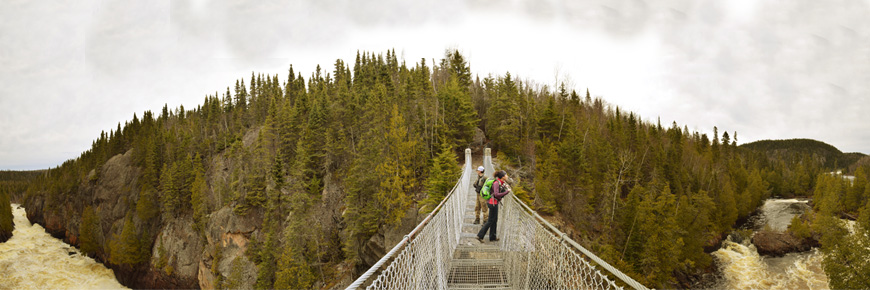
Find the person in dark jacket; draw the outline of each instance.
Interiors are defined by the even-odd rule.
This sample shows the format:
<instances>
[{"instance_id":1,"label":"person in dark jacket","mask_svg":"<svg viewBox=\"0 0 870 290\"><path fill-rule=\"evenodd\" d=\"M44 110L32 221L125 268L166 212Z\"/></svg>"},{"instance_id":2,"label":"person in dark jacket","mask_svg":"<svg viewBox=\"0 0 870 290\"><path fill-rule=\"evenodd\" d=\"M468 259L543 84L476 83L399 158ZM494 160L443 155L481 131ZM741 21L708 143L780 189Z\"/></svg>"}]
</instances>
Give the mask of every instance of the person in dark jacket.
<instances>
[{"instance_id":1,"label":"person in dark jacket","mask_svg":"<svg viewBox=\"0 0 870 290\"><path fill-rule=\"evenodd\" d=\"M486 221L488 218L488 208L486 205L486 201L480 196L480 192L485 183L486 183L487 179L484 175L485 168L483 166L479 166L477 170L478 172L478 178L474 185L475 190L477 193L475 208L475 219L473 224L480 224L481 220L481 211L483 214L483 221Z\"/></svg>"},{"instance_id":2,"label":"person in dark jacket","mask_svg":"<svg viewBox=\"0 0 870 290\"><path fill-rule=\"evenodd\" d=\"M492 185L492 197L487 202L487 206L489 210L489 216L487 222L482 227L477 236L478 241L482 243L485 235L489 230L489 241L499 241L496 235L497 235L498 205L502 198L511 192L510 187L506 184L504 180L506 173L500 170L494 174L495 180Z\"/></svg>"}]
</instances>

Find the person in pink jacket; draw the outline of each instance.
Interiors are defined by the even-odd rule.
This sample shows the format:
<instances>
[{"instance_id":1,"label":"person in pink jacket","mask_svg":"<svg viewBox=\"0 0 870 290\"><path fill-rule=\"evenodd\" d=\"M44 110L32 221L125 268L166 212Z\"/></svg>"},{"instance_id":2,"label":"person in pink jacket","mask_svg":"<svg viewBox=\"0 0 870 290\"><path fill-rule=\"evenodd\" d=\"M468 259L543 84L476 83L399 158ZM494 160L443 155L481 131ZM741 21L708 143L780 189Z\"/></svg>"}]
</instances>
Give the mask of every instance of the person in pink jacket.
<instances>
[{"instance_id":1,"label":"person in pink jacket","mask_svg":"<svg viewBox=\"0 0 870 290\"><path fill-rule=\"evenodd\" d=\"M489 213L488 219L477 235L477 239L482 243L485 235L489 230L489 241L500 241L497 237L498 206L498 205L502 198L511 192L511 188L506 184L504 180L506 173L500 170L493 174L496 179L493 183L491 188L492 196L487 202Z\"/></svg>"}]
</instances>

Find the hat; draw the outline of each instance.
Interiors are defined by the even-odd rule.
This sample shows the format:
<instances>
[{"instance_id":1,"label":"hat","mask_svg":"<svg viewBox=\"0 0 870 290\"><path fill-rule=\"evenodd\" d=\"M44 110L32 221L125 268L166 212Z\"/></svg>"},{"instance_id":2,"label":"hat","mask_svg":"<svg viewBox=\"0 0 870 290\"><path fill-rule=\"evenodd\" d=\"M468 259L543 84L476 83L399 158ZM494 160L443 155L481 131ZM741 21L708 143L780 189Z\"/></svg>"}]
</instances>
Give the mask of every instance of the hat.
<instances>
[{"instance_id":1,"label":"hat","mask_svg":"<svg viewBox=\"0 0 870 290\"><path fill-rule=\"evenodd\" d=\"M485 171L485 168L483 166L479 166L477 169L477 170L483 172L481 171Z\"/></svg>"}]
</instances>

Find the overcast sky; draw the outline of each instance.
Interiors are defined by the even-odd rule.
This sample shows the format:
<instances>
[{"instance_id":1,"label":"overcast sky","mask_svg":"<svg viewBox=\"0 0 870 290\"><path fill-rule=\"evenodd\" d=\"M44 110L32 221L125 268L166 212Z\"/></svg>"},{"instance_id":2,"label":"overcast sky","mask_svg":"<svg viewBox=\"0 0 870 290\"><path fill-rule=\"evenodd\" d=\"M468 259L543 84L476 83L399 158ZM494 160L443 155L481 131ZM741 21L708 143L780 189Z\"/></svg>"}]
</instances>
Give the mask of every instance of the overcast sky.
<instances>
[{"instance_id":1,"label":"overcast sky","mask_svg":"<svg viewBox=\"0 0 870 290\"><path fill-rule=\"evenodd\" d=\"M0 2L0 169L39 169L54 167L90 148L93 139L146 110L158 111L162 106L194 108L208 93L223 92L239 78L249 79L251 72L275 74L284 82L290 64L307 78L318 64L329 69L338 57L352 64L357 50L381 52L394 48L408 64L442 58L446 48L457 48L467 56L473 73L482 76L510 71L513 76L551 86L563 80L579 91L589 88L592 94L655 123L658 117L666 127L673 121L703 133L737 131L739 144L764 139L812 138L826 142L846 152L870 152L870 0L848 1L572 1L460 1L348 0L278 1L5 1Z\"/></svg>"}]
</instances>

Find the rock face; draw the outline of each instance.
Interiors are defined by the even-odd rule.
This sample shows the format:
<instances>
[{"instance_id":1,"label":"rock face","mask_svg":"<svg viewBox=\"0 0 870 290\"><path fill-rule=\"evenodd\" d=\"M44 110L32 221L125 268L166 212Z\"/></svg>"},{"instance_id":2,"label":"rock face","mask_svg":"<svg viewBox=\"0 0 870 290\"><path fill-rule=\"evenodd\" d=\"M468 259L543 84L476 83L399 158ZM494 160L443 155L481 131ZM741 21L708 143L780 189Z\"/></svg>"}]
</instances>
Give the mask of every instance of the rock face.
<instances>
[{"instance_id":1,"label":"rock face","mask_svg":"<svg viewBox=\"0 0 870 290\"><path fill-rule=\"evenodd\" d=\"M392 228L388 227L380 227L377 233L370 238L361 251L360 256L363 262L369 266L373 265L390 250L404 238L404 236L411 232L418 223L417 209L412 207L407 211L405 216L397 227ZM425 214L420 217L425 219Z\"/></svg>"},{"instance_id":2,"label":"rock face","mask_svg":"<svg viewBox=\"0 0 870 290\"><path fill-rule=\"evenodd\" d=\"M184 285L195 285L197 280L200 261L200 256L204 244L201 237L193 228L193 220L189 217L185 217L172 220L166 224L158 235L153 247L150 265L157 272L164 271L156 278L167 284Z\"/></svg>"},{"instance_id":3,"label":"rock face","mask_svg":"<svg viewBox=\"0 0 870 290\"><path fill-rule=\"evenodd\" d=\"M197 272L198 280L198 286L203 289L211 289L222 288L219 283L230 280L233 273L240 269L243 273L240 277L243 281L235 281L240 285L253 285L256 278L256 269L253 263L246 258L245 254L252 235L256 234L262 219L256 212L243 216L234 215L232 208L225 207L211 214L206 229L206 245L201 251Z\"/></svg>"},{"instance_id":4,"label":"rock face","mask_svg":"<svg viewBox=\"0 0 870 290\"><path fill-rule=\"evenodd\" d=\"M785 255L786 253L807 251L814 247L819 246L818 242L811 238L800 239L788 233L765 231L755 233L752 239L752 242L756 247L759 254L773 256L777 257Z\"/></svg>"},{"instance_id":5,"label":"rock face","mask_svg":"<svg viewBox=\"0 0 870 290\"><path fill-rule=\"evenodd\" d=\"M98 229L96 239L100 249L92 256L98 261L113 269L118 280L124 285L134 288L197 288L197 272L204 242L192 229L192 221L190 217L180 217L161 224L155 229L158 234L153 246L155 249L149 262L136 266L116 265L109 262L109 244L112 237L120 236L127 216L131 213L135 214L136 202L139 196L139 182L140 170L132 164L132 150L125 153L114 156L75 187L68 189L68 194L55 195L47 197L35 195L24 201L28 219L33 223L41 224L49 234L75 246L79 246L82 215L86 207L91 207L99 218ZM136 227L139 232L146 232L150 230L137 222ZM157 248L162 245L164 255L157 255ZM161 267L154 267L162 261Z\"/></svg>"},{"instance_id":6,"label":"rock face","mask_svg":"<svg viewBox=\"0 0 870 290\"><path fill-rule=\"evenodd\" d=\"M144 218L140 215L149 213L144 202L141 214L137 206L141 194L153 194L152 198L159 198L159 193L143 192L142 170L134 164L134 155L133 150L114 156L97 168L89 169L87 174L73 185L59 189L53 188L50 194L32 194L23 201L29 221L42 225L49 234L77 247L81 247L82 220L86 212L97 217L94 225L88 224L89 236L98 249L89 255L113 270L119 282L128 287L152 289L179 288L185 289L250 288L256 283L258 267L245 254L254 241L263 241L264 235L261 230L265 208L250 208L242 215L237 215L227 197L237 194L229 187L230 179L241 166L239 162L220 153L211 157L206 166L207 197L205 201L210 212L206 214L202 228L196 228L191 212L181 211L175 216L167 216L158 209L154 216ZM344 192L339 183L329 173L324 178L324 189L319 201L313 204L308 222L327 234L327 239L338 241L340 233L345 227L342 217L344 206ZM421 217L413 207L398 227L381 228L359 255L366 261L373 264L417 224ZM125 229L131 225L146 249L135 265L116 265L117 257L112 257L110 244L117 244ZM329 278L339 284L313 284L313 288L341 288L352 281L355 265L341 265L340 272ZM243 138L244 147L249 147L256 139L259 128L252 128ZM340 241L331 246L328 255L340 258L341 254Z\"/></svg>"}]
</instances>

